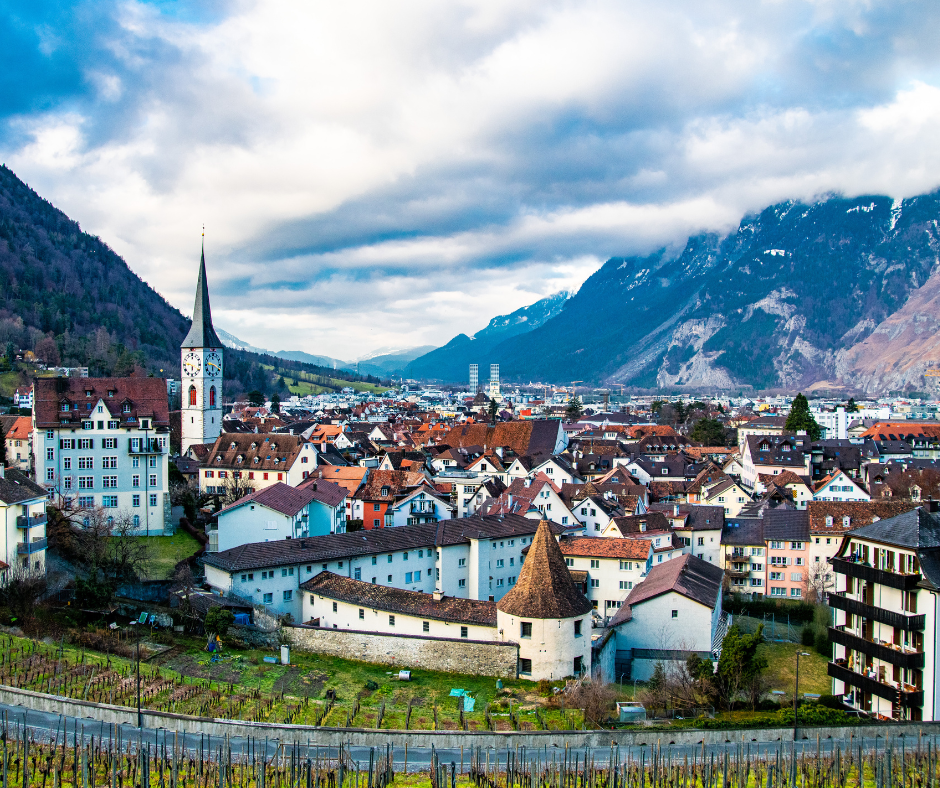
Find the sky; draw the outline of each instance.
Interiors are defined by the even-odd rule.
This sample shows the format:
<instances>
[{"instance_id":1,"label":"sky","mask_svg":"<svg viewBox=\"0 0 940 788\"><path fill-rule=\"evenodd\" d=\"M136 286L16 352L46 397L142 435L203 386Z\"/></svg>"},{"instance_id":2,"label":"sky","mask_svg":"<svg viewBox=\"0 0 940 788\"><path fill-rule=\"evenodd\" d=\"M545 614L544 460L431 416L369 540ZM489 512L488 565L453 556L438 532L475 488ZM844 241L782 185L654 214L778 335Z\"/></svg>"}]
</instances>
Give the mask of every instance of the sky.
<instances>
[{"instance_id":1,"label":"sky","mask_svg":"<svg viewBox=\"0 0 940 788\"><path fill-rule=\"evenodd\" d=\"M940 186L940 3L911 0L616 2L535 0L375 2L164 0L157 2L6 0L0 7L0 159L33 188L116 250L139 275L187 315L191 314L203 224L215 323L244 340L272 350L293 349L353 360L377 349L439 344L559 290L574 290L608 258L680 246L691 233L732 230L747 213L782 200L879 193L902 199Z\"/></svg>"}]
</instances>

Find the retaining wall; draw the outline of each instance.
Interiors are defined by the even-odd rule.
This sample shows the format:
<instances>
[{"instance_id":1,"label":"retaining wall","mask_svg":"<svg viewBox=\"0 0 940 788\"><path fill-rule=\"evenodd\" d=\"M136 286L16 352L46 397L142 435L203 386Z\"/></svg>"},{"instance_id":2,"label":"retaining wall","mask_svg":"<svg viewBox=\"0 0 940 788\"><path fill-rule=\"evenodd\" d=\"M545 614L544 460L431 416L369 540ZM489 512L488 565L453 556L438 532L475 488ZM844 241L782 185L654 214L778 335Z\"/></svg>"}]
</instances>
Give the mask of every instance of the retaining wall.
<instances>
[{"instance_id":1,"label":"retaining wall","mask_svg":"<svg viewBox=\"0 0 940 788\"><path fill-rule=\"evenodd\" d=\"M517 675L518 644L508 642L434 638L409 635L384 634L351 630L318 628L300 625L283 627L283 636L292 647L302 651L399 667L515 679Z\"/></svg>"},{"instance_id":2,"label":"retaining wall","mask_svg":"<svg viewBox=\"0 0 940 788\"><path fill-rule=\"evenodd\" d=\"M693 730L659 731L626 730L505 732L406 731L329 728L222 720L143 710L144 727L214 736L269 738L280 742L336 746L341 743L357 746L428 748L470 748L477 747L503 749L518 747L536 748L556 746L604 748L612 745L629 746L662 744L707 745L746 741L755 742L792 741L793 728L714 731ZM137 725L136 709L64 698L0 685L0 703L84 719L91 725L95 722ZM817 735L822 739L874 738L881 737L916 739L919 735L940 735L940 722L831 727L808 727L800 729L802 739L816 740Z\"/></svg>"}]
</instances>

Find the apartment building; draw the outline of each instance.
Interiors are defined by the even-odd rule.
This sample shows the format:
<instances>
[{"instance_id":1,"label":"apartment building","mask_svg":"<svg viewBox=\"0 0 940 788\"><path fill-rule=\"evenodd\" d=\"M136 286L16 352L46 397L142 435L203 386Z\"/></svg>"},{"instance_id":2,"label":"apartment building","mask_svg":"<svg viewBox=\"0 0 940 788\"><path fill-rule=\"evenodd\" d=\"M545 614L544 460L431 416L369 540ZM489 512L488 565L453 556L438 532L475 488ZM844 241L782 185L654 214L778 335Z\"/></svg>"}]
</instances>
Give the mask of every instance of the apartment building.
<instances>
[{"instance_id":1,"label":"apartment building","mask_svg":"<svg viewBox=\"0 0 940 788\"><path fill-rule=\"evenodd\" d=\"M141 534L160 535L172 531L168 485L169 416L166 383L160 378L131 377L127 378L40 378L34 382L35 404L32 417L35 477L60 506L83 508L101 507L115 514L126 514Z\"/></svg>"},{"instance_id":2,"label":"apartment building","mask_svg":"<svg viewBox=\"0 0 940 788\"><path fill-rule=\"evenodd\" d=\"M764 520L759 518L742 518L727 521L721 539L723 549L722 564L729 581L729 588L733 593L763 596L766 590L766 545L764 539Z\"/></svg>"},{"instance_id":3,"label":"apartment building","mask_svg":"<svg viewBox=\"0 0 940 788\"><path fill-rule=\"evenodd\" d=\"M280 482L295 487L317 470L319 452L315 444L307 441L301 436L281 433L222 433L215 441L200 471L200 491L209 494L222 494L233 481L238 480L251 489L260 490Z\"/></svg>"},{"instance_id":4,"label":"apartment building","mask_svg":"<svg viewBox=\"0 0 940 788\"><path fill-rule=\"evenodd\" d=\"M837 556L830 560L835 576L835 588L829 595L829 605L836 610L835 625L828 630L835 650L827 671L833 680L833 694L840 696L847 705L885 720L938 720L937 652L937 596L940 591L940 519L932 502L930 512L926 506L852 530L845 538Z\"/></svg>"},{"instance_id":5,"label":"apartment building","mask_svg":"<svg viewBox=\"0 0 940 788\"><path fill-rule=\"evenodd\" d=\"M399 528L379 528L371 530L248 544L206 556L206 580L212 588L224 594L231 594L299 621L303 613L298 592L299 585L324 570L358 580L427 594L438 593L459 598L498 601L517 583L524 548L530 544L540 521L512 514L445 520ZM561 525L550 524L557 537L564 529Z\"/></svg>"},{"instance_id":6,"label":"apartment building","mask_svg":"<svg viewBox=\"0 0 940 788\"><path fill-rule=\"evenodd\" d=\"M764 535L766 547L766 595L773 598L785 598L793 600L802 600L806 594L810 538L808 513L804 511L782 508L768 510L764 514Z\"/></svg>"},{"instance_id":7,"label":"apartment building","mask_svg":"<svg viewBox=\"0 0 940 788\"><path fill-rule=\"evenodd\" d=\"M30 480L26 474L15 469L5 468L0 462L0 524L3 530L3 558L0 562L0 575L7 573L11 567L17 566L20 571L25 570L35 573L45 573L46 531L46 505L49 497L46 489Z\"/></svg>"},{"instance_id":8,"label":"apartment building","mask_svg":"<svg viewBox=\"0 0 940 788\"><path fill-rule=\"evenodd\" d=\"M574 579L599 615L607 617L613 615L630 592L646 575L653 562L653 545L650 539L622 539L598 537L577 537L563 536L559 541L559 548Z\"/></svg>"}]
</instances>

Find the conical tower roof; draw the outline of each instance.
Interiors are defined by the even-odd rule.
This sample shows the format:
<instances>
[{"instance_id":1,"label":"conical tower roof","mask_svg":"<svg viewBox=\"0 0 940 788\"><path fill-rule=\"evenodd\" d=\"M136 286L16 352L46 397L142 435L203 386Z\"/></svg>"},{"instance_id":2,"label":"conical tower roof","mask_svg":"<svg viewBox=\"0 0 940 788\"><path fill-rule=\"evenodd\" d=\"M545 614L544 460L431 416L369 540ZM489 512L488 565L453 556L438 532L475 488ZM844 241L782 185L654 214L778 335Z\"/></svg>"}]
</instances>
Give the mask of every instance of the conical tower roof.
<instances>
[{"instance_id":1,"label":"conical tower roof","mask_svg":"<svg viewBox=\"0 0 940 788\"><path fill-rule=\"evenodd\" d=\"M215 331L212 323L208 288L205 267L204 247L201 257L191 329L182 343L182 348L222 347L222 343Z\"/></svg>"},{"instance_id":2,"label":"conical tower roof","mask_svg":"<svg viewBox=\"0 0 940 788\"><path fill-rule=\"evenodd\" d=\"M537 530L522 567L516 585L497 604L497 610L512 616L543 619L565 619L587 614L593 609L591 603L578 588L571 576L559 547L546 520L542 520Z\"/></svg>"}]
</instances>

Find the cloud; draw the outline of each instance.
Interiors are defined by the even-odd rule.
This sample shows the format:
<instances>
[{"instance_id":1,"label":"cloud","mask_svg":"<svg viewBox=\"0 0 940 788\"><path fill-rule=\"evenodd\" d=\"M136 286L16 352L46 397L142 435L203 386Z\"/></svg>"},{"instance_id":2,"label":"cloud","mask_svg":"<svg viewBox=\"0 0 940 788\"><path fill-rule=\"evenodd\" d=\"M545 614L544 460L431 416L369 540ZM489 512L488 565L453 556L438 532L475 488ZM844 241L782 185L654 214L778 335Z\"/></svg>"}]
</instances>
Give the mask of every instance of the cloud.
<instances>
[{"instance_id":1,"label":"cloud","mask_svg":"<svg viewBox=\"0 0 940 788\"><path fill-rule=\"evenodd\" d=\"M576 287L610 255L645 253L703 230L727 231L745 214L775 201L837 191L908 196L937 186L935 140L940 108L936 30L940 8L926 2L669 3L495 1L310 4L299 0L106 4L86 1L71 5L15 3L2 10L1 55L0 156L37 190L123 254L134 269L184 311L190 310L199 232L205 221L213 302L223 326L255 344L354 358L377 346L439 343L559 289Z\"/></svg>"}]
</instances>

